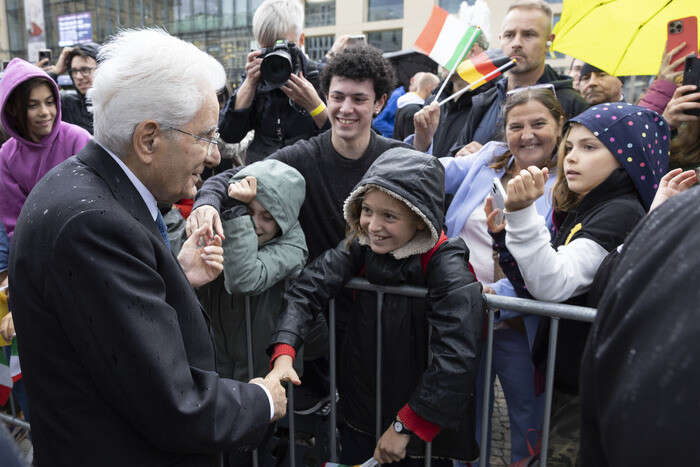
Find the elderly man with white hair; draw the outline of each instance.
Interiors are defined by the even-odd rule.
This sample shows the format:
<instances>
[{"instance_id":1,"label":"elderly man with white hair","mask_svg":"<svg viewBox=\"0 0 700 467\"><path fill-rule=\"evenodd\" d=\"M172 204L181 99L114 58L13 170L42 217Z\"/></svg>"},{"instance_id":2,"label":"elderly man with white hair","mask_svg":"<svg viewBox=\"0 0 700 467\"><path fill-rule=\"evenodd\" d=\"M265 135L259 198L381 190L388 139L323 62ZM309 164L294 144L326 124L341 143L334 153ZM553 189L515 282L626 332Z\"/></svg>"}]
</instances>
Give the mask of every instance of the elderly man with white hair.
<instances>
[{"instance_id":1,"label":"elderly man with white hair","mask_svg":"<svg viewBox=\"0 0 700 467\"><path fill-rule=\"evenodd\" d=\"M302 31L304 14L302 3L298 0L264 0L256 10L253 19L253 34L259 45L269 50L280 41L296 44L294 48L283 48L293 62L298 64L285 82L265 82L265 71L282 70L276 66L271 66L272 60L261 55L263 50L255 50L248 55L245 70L247 76L227 105L221 124L221 136L228 143L239 143L250 130L255 130L254 138L247 150L246 160L248 164L261 160L280 148L290 145L301 139L308 139L330 129L326 107L321 95L319 81L320 66L306 57L302 49L305 37ZM277 66L284 60L277 60Z\"/></svg>"},{"instance_id":2,"label":"elderly man with white hair","mask_svg":"<svg viewBox=\"0 0 700 467\"><path fill-rule=\"evenodd\" d=\"M220 238L207 236L204 229L197 230L186 243L178 259L172 254L157 203L171 203L181 198L193 197L203 168L220 160L216 142L218 108L216 93L226 78L221 64L195 47L158 30L123 31L100 50L101 62L89 95L93 100L95 137L83 151L51 170L30 194L18 221L10 260L11 296L23 370L32 409L32 434L39 466L218 466L223 449L252 448L261 440L270 421L284 415L286 400L280 383L257 379L248 384L218 377L216 369L207 313L201 308L192 288L215 278L221 270Z\"/></svg>"}]
</instances>

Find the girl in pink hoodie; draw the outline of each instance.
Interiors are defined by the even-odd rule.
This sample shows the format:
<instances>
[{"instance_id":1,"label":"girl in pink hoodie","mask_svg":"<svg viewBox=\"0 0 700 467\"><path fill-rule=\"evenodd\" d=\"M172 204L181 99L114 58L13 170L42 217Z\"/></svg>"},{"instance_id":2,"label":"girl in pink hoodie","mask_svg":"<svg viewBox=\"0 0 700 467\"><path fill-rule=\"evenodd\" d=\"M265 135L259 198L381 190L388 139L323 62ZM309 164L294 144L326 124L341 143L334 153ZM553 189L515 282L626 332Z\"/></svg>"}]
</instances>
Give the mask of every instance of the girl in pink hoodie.
<instances>
[{"instance_id":1,"label":"girl in pink hoodie","mask_svg":"<svg viewBox=\"0 0 700 467\"><path fill-rule=\"evenodd\" d=\"M91 138L90 134L82 128L61 121L61 111L58 88L56 84L47 74L37 67L19 58L14 58L7 67L0 82L0 119L5 132L11 137L0 147L0 191L2 199L0 203L0 220L4 225L8 235L11 238L24 201L36 183L51 169L72 155L77 154Z\"/></svg>"}]
</instances>

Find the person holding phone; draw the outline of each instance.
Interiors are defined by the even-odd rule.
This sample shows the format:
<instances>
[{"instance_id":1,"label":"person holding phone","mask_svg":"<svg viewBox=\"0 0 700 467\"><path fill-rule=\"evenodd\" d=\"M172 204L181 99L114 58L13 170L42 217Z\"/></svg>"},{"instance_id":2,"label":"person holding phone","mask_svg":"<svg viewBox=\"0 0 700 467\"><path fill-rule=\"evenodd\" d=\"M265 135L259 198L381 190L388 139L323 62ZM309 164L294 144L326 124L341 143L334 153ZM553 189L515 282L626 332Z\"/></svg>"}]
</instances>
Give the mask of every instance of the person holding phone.
<instances>
[{"instance_id":1,"label":"person holding phone","mask_svg":"<svg viewBox=\"0 0 700 467\"><path fill-rule=\"evenodd\" d=\"M446 192L455 195L446 215L447 236L464 238L470 252L470 262L474 268L478 280L493 292L502 295L517 296L517 290L503 275L493 250L494 243L487 229L487 218L484 207L491 204L490 194L494 177L498 178L505 187L510 179L529 166L554 168L556 164L556 150L561 137L561 130L565 114L551 87L527 87L508 94L505 101L504 114L504 131L506 143L489 142L476 154L467 157L441 158L446 170ZM526 437L529 429L541 429L542 417L541 398L536 397L533 385L534 369L529 352L539 321L538 316L526 316L502 310L494 334L494 367L493 378L498 375L507 400L511 433L511 463L529 456ZM535 202L538 212L547 220L551 211L551 190L556 177L553 169L544 194ZM478 401L483 400L480 390L484 386L477 384Z\"/></svg>"},{"instance_id":2,"label":"person holding phone","mask_svg":"<svg viewBox=\"0 0 700 467\"><path fill-rule=\"evenodd\" d=\"M47 73L56 81L57 76L67 72L70 76L76 92L62 92L61 96L63 107L63 121L77 125L85 129L91 134L93 133L93 116L86 99L86 94L93 84L93 78L98 62L99 44L89 42L70 47L64 48L55 65L46 69Z\"/></svg>"}]
</instances>

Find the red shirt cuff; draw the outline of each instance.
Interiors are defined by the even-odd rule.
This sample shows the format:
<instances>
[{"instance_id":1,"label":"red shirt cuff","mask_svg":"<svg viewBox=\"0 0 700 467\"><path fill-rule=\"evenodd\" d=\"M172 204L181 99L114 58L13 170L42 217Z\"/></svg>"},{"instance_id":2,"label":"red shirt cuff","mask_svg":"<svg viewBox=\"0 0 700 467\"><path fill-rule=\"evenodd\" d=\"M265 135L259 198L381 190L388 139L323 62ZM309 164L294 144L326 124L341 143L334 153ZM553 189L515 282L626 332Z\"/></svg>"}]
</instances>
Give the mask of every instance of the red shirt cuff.
<instances>
[{"instance_id":1,"label":"red shirt cuff","mask_svg":"<svg viewBox=\"0 0 700 467\"><path fill-rule=\"evenodd\" d=\"M276 344L274 348L273 353L270 360L270 366L272 369L275 359L282 355L288 355L292 357L292 360L294 360L296 354L295 349L291 346L287 344Z\"/></svg>"},{"instance_id":2,"label":"red shirt cuff","mask_svg":"<svg viewBox=\"0 0 700 467\"><path fill-rule=\"evenodd\" d=\"M417 414L406 404L398 413L399 418L408 429L414 433L425 442L431 442L437 434L441 431L442 427L424 419Z\"/></svg>"}]
</instances>

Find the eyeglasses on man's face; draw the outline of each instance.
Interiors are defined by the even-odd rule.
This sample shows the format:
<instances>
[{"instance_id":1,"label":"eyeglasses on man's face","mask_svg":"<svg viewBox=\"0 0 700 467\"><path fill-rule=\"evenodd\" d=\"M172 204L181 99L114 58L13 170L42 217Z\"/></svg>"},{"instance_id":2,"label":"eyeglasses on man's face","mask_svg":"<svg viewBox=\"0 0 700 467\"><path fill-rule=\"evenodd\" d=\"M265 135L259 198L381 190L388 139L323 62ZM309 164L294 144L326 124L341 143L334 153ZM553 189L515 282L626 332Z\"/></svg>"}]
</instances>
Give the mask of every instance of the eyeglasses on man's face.
<instances>
[{"instance_id":1,"label":"eyeglasses on man's face","mask_svg":"<svg viewBox=\"0 0 700 467\"><path fill-rule=\"evenodd\" d=\"M74 77L75 77L80 74L80 75L85 76L91 76L95 70L97 68L95 67L89 67L85 66L87 67L76 68L72 68L69 70L69 74Z\"/></svg>"},{"instance_id":2,"label":"eyeglasses on man's face","mask_svg":"<svg viewBox=\"0 0 700 467\"><path fill-rule=\"evenodd\" d=\"M191 136L197 140L203 141L208 143L207 153L207 157L211 156L214 146L218 145L219 135L218 128L214 130L214 131L211 137L206 137L194 134L190 132L173 127L167 126L166 129L176 131L180 133L185 134Z\"/></svg>"}]
</instances>

